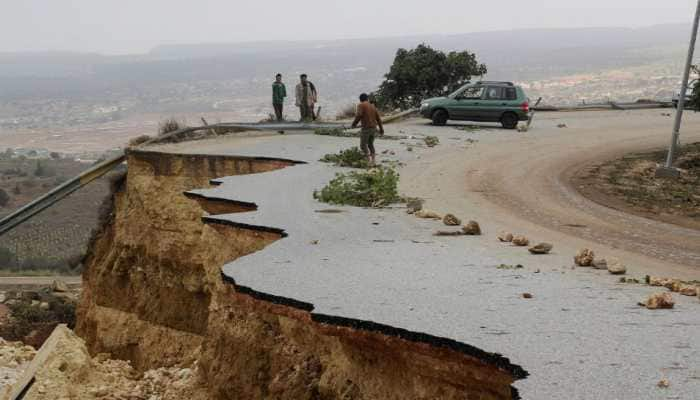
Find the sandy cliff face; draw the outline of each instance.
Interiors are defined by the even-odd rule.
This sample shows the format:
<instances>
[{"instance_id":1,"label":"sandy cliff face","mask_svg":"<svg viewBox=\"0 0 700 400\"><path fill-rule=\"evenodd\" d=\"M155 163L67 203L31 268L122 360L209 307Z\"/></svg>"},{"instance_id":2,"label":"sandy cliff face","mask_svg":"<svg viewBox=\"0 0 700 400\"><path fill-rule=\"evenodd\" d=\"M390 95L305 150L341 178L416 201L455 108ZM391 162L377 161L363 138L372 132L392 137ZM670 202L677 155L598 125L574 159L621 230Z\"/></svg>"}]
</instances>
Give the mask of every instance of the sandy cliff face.
<instances>
[{"instance_id":1,"label":"sandy cliff face","mask_svg":"<svg viewBox=\"0 0 700 400\"><path fill-rule=\"evenodd\" d=\"M230 175L256 173L292 166L292 161L237 157L174 155L132 151L128 157L128 176L115 195L112 219L95 238L86 262L83 297L79 308L77 333L84 338L92 354L107 352L118 358L131 360L137 369L192 365L196 360L211 399L464 399L512 399L514 395L510 385L515 379L524 377L526 372L502 358L462 344L365 322L312 314L312 305L236 287L235 283L221 276L221 266L246 254L261 250L284 235L281 230L244 228L202 219L203 215L250 211L256 209L254 204L211 199L183 194L188 190L207 187L210 179Z\"/></svg>"}]
</instances>

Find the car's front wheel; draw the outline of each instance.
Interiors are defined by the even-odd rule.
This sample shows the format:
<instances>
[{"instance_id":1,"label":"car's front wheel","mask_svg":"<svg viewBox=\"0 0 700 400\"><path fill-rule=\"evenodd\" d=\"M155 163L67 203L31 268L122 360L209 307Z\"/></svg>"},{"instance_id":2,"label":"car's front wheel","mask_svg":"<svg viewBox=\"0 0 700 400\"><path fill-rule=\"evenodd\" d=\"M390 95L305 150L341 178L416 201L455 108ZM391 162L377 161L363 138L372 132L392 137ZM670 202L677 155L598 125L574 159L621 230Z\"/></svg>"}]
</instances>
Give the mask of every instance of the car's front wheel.
<instances>
[{"instance_id":1,"label":"car's front wheel","mask_svg":"<svg viewBox=\"0 0 700 400\"><path fill-rule=\"evenodd\" d=\"M502 126L506 129L514 129L517 127L518 123L518 117L516 114L508 112L509 113L504 113L501 118L501 122Z\"/></svg>"},{"instance_id":2,"label":"car's front wheel","mask_svg":"<svg viewBox=\"0 0 700 400\"><path fill-rule=\"evenodd\" d=\"M442 109L437 109L439 110L434 111L432 115L432 120L434 125L441 126L445 125L447 123L448 117L447 111Z\"/></svg>"}]
</instances>

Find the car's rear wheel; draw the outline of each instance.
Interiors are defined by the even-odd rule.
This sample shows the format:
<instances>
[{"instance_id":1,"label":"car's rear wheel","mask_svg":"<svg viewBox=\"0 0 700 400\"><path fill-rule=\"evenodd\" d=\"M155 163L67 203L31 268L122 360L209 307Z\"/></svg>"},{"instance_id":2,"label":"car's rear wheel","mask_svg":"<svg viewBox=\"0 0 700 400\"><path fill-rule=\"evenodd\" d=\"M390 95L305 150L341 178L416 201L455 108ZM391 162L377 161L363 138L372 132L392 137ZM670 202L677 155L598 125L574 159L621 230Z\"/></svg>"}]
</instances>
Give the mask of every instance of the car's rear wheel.
<instances>
[{"instance_id":1,"label":"car's rear wheel","mask_svg":"<svg viewBox=\"0 0 700 400\"><path fill-rule=\"evenodd\" d=\"M517 127L518 123L518 117L515 113L507 112L509 113L504 113L501 118L501 122L502 126L506 129L514 129Z\"/></svg>"},{"instance_id":2,"label":"car's rear wheel","mask_svg":"<svg viewBox=\"0 0 700 400\"><path fill-rule=\"evenodd\" d=\"M443 109L439 109L435 111L434 111L432 115L432 120L434 125L441 126L445 125L447 123L448 117L447 111Z\"/></svg>"}]
</instances>

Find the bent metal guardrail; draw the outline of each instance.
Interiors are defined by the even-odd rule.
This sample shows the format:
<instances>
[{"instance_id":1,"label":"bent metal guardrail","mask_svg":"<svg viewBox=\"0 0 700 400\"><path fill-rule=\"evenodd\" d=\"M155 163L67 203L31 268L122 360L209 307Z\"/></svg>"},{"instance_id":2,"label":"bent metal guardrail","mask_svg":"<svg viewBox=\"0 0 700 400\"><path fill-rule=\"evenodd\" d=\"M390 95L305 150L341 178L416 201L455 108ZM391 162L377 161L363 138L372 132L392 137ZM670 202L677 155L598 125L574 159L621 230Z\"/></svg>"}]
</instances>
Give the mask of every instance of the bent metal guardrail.
<instances>
[{"instance_id":1,"label":"bent metal guardrail","mask_svg":"<svg viewBox=\"0 0 700 400\"><path fill-rule=\"evenodd\" d=\"M0 220L0 236L10 231L43 210L47 208L84 186L107 173L125 161L127 155L123 152L94 166L77 176L67 181ZM219 124L181 129L152 139L139 146L157 143L177 136L193 132L220 128L227 129L239 129L243 131L258 130L262 131L299 130L312 130L322 128L333 128L348 129L344 124L336 123L223 123Z\"/></svg>"}]
</instances>

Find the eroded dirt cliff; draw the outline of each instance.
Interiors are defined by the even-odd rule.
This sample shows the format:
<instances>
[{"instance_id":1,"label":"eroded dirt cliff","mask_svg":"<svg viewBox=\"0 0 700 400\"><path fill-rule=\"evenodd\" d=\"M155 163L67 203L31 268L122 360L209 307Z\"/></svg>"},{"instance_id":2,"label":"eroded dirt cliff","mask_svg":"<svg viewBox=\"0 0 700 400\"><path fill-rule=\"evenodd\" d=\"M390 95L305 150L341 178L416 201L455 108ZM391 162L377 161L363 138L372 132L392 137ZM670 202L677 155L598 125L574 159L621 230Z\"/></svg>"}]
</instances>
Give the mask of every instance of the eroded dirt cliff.
<instances>
[{"instance_id":1,"label":"eroded dirt cliff","mask_svg":"<svg viewBox=\"0 0 700 400\"><path fill-rule=\"evenodd\" d=\"M189 190L207 187L211 178L232 175L257 173L293 166L294 161L203 155L179 155L135 151L128 153L128 175L114 196L114 210L109 222L95 238L86 261L83 297L78 312L77 333L84 338L91 353L110 353L117 358L129 360L139 370L196 364L208 397L215 399L510 399L518 396L511 387L513 380L525 377L526 373L506 359L460 343L371 323L315 314L312 305L236 286L233 279L222 277L221 266L249 253L263 250L269 244L284 237L283 229L236 226L202 216L213 213L255 212L255 204L184 194Z\"/></svg>"}]
</instances>

